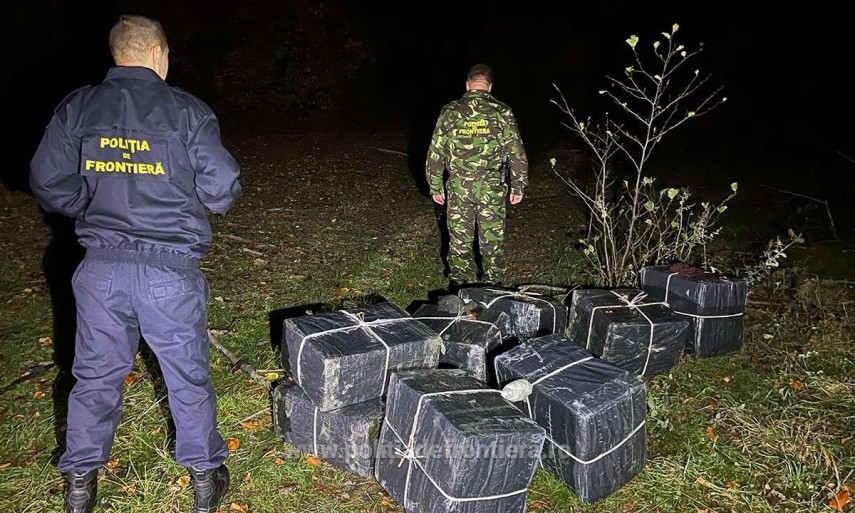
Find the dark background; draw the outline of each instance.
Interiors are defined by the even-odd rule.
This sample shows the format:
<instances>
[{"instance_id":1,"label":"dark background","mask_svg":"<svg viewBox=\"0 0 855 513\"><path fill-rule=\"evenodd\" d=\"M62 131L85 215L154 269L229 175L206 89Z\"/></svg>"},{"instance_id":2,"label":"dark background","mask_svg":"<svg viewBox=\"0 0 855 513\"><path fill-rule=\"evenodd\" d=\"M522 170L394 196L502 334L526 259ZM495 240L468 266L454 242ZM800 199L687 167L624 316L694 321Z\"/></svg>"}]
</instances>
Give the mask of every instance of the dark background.
<instances>
[{"instance_id":1,"label":"dark background","mask_svg":"<svg viewBox=\"0 0 855 513\"><path fill-rule=\"evenodd\" d=\"M255 0L241 2L161 1L70 2L40 0L3 8L3 116L9 135L3 137L3 181L12 188L25 188L28 162L54 107L71 90L101 80L111 63L107 42L109 30L119 13L147 14L163 22L171 47L170 83L185 88L210 103L222 120L224 134L273 133L292 129L308 118L353 125L383 123L406 130L414 152L426 145L441 105L461 95L467 68L476 61L487 61L496 71L495 96L513 106L532 160L545 159L555 145L573 141L553 104L555 83L579 112L598 115L605 110L597 91L605 86L605 74L618 74L632 59L625 38L634 33L641 37L640 48L677 21L680 41L691 48L703 41L704 50L694 65L713 74L711 84L722 85L729 101L712 113L686 124L667 141L657 165L687 168L699 182L760 182L831 200L836 209L851 203L855 166L838 152L855 157L852 124L851 48L848 10L831 2L813 2L789 8L728 1L714 3L601 1L596 3L496 2L327 2Z\"/></svg>"}]
</instances>

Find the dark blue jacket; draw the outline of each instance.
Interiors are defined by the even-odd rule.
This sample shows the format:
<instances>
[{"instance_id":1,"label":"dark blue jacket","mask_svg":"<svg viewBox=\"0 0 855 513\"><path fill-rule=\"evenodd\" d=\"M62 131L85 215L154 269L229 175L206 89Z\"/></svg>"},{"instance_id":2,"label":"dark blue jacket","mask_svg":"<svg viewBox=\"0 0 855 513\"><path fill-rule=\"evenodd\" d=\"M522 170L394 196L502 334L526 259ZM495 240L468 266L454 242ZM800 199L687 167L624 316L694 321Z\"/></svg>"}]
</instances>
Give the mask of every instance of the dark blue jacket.
<instances>
[{"instance_id":1,"label":"dark blue jacket","mask_svg":"<svg viewBox=\"0 0 855 513\"><path fill-rule=\"evenodd\" d=\"M44 209L75 218L80 243L85 247L163 252L200 259L207 251L211 242L211 231L206 209L217 214L228 211L240 194L239 165L221 143L219 124L211 109L196 97L163 81L153 70L141 67L114 67L100 85L85 87L70 94L58 107L31 162L30 186Z\"/></svg>"}]
</instances>

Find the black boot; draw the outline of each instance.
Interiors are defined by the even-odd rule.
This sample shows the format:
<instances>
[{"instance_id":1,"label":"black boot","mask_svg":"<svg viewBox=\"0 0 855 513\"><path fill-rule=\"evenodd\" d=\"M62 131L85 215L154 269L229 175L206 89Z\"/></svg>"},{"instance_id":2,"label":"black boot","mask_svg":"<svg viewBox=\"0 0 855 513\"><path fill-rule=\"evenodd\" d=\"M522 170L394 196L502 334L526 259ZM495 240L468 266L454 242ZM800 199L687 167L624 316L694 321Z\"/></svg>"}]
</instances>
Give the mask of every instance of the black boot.
<instances>
[{"instance_id":1,"label":"black boot","mask_svg":"<svg viewBox=\"0 0 855 513\"><path fill-rule=\"evenodd\" d=\"M65 497L65 513L92 513L96 502L98 469L97 468L84 473L71 471L65 473L65 478L67 482L67 487Z\"/></svg>"},{"instance_id":2,"label":"black boot","mask_svg":"<svg viewBox=\"0 0 855 513\"><path fill-rule=\"evenodd\" d=\"M225 465L221 465L219 468L201 471L190 468L190 474L192 479L195 496L193 513L215 513L218 509L219 505L229 486L230 482L230 478L228 470Z\"/></svg>"}]
</instances>

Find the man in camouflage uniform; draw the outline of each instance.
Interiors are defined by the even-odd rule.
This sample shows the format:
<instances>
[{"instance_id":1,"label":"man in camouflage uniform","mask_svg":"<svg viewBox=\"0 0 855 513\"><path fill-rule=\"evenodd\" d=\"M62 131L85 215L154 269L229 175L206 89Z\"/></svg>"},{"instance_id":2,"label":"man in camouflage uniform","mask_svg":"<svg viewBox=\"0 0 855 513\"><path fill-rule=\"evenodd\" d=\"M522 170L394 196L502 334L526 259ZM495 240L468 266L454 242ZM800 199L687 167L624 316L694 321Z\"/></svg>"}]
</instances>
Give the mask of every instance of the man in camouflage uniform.
<instances>
[{"instance_id":1,"label":"man in camouflage uniform","mask_svg":"<svg viewBox=\"0 0 855 513\"><path fill-rule=\"evenodd\" d=\"M477 64L470 69L467 77L465 94L461 98L446 105L439 116L432 138L426 162L426 173L433 200L440 205L447 203L448 232L450 237L448 259L452 286L476 281L477 268L472 257L473 237L477 227L479 248L482 259L483 281L497 284L502 281L504 271L503 244L505 222L507 185L501 182L499 168L503 156L510 156L510 204L517 204L522 201L524 188L527 184L527 158L512 110L490 94L493 81L493 71L485 64ZM443 192L443 169L448 169L449 177Z\"/></svg>"}]
</instances>

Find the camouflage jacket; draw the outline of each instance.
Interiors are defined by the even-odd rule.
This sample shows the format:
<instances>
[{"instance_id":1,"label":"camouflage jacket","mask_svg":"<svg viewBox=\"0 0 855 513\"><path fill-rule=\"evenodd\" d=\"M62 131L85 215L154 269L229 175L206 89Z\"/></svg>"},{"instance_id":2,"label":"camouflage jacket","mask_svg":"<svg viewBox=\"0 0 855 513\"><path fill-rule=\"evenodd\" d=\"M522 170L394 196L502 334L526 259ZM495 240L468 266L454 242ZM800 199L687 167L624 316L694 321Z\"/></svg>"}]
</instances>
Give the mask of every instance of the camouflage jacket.
<instances>
[{"instance_id":1,"label":"camouflage jacket","mask_svg":"<svg viewBox=\"0 0 855 513\"><path fill-rule=\"evenodd\" d=\"M528 161L515 118L509 106L497 100L486 91L469 89L462 98L445 105L439 117L431 140L426 163L426 173L432 194L440 194L443 190L443 171L447 167L450 174L459 174L468 179L488 179L490 174L494 174L498 182L498 168L504 153L510 156L511 171L510 176L511 194L522 194L527 182Z\"/></svg>"}]
</instances>

